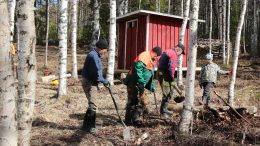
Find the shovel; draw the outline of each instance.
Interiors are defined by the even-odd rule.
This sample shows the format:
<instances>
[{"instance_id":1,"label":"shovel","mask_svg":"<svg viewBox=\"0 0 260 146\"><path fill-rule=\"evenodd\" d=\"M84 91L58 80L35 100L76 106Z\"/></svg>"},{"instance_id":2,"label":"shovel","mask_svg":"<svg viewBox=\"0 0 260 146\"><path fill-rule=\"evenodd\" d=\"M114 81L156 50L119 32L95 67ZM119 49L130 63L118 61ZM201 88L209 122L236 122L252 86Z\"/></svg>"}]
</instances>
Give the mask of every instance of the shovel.
<instances>
[{"instance_id":1,"label":"shovel","mask_svg":"<svg viewBox=\"0 0 260 146\"><path fill-rule=\"evenodd\" d=\"M176 103L180 103L184 101L185 99L185 97L184 97L182 92L175 83L173 86L174 90L175 88L179 95L180 96L175 97L174 100ZM172 92L171 86L169 82L170 90Z\"/></svg>"},{"instance_id":2,"label":"shovel","mask_svg":"<svg viewBox=\"0 0 260 146\"><path fill-rule=\"evenodd\" d=\"M123 131L123 139L126 141L130 140L131 137L130 130L125 124L121 118L121 116L119 114L117 105L114 98L110 87L108 86L106 86L108 89L114 104L117 114L123 126L125 127Z\"/></svg>"}]
</instances>

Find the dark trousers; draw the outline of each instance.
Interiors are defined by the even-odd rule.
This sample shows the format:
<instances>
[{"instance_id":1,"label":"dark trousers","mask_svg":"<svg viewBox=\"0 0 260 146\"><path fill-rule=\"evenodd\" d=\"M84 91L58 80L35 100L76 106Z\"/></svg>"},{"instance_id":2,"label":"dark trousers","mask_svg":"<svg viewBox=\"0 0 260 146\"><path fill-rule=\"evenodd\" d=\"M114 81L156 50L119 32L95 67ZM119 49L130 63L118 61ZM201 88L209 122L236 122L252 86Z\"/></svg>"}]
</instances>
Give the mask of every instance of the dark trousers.
<instances>
[{"instance_id":1,"label":"dark trousers","mask_svg":"<svg viewBox=\"0 0 260 146\"><path fill-rule=\"evenodd\" d=\"M210 99L210 91L214 84L215 83L209 82L204 82L203 84L202 82L203 89L204 89L202 97L202 100L204 104L209 105L211 97Z\"/></svg>"}]
</instances>

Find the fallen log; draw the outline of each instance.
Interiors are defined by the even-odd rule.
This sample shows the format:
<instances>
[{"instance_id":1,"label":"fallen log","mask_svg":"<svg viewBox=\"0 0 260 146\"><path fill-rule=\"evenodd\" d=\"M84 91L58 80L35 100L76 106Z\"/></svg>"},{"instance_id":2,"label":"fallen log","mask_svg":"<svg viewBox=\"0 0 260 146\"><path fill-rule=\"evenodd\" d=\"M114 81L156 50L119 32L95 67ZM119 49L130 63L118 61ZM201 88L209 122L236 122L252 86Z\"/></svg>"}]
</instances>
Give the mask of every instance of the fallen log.
<instances>
[{"instance_id":1,"label":"fallen log","mask_svg":"<svg viewBox=\"0 0 260 146\"><path fill-rule=\"evenodd\" d=\"M257 113L257 108L254 106L234 106L233 108L237 111L244 111L248 114L251 115L253 115ZM175 104L169 104L168 109L174 112L182 112L183 108L183 103L177 103L179 104L173 103ZM231 109L230 108L229 106L215 105L211 105L210 108L215 110L219 110L220 111L225 112ZM194 106L193 109L194 112L199 112L204 110L204 109L203 105L197 105L199 106ZM239 113L241 112L237 112Z\"/></svg>"}]
</instances>

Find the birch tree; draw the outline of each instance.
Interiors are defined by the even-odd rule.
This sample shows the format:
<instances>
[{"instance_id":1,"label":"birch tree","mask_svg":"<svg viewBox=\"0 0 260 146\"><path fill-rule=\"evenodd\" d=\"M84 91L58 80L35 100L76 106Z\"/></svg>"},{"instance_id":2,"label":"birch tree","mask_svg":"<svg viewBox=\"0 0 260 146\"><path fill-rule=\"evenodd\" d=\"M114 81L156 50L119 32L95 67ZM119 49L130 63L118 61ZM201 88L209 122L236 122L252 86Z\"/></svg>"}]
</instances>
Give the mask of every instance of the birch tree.
<instances>
[{"instance_id":1,"label":"birch tree","mask_svg":"<svg viewBox=\"0 0 260 146\"><path fill-rule=\"evenodd\" d=\"M187 25L189 12L190 2L190 0L186 0L185 9L183 21L180 32L179 37L179 42L182 44L184 44L184 38L186 37L184 37ZM182 86L183 85L182 78L183 74L182 70L183 60L183 55L181 54L178 59L178 76L177 80L178 86Z\"/></svg>"},{"instance_id":2,"label":"birch tree","mask_svg":"<svg viewBox=\"0 0 260 146\"><path fill-rule=\"evenodd\" d=\"M230 35L230 2L231 4L230 0L227 0L228 4L227 19L227 59L226 64L229 65L230 59L230 48L231 50L230 46L231 48Z\"/></svg>"},{"instance_id":3,"label":"birch tree","mask_svg":"<svg viewBox=\"0 0 260 146\"><path fill-rule=\"evenodd\" d=\"M139 10L141 10L141 6L142 0L139 0Z\"/></svg>"},{"instance_id":4,"label":"birch tree","mask_svg":"<svg viewBox=\"0 0 260 146\"><path fill-rule=\"evenodd\" d=\"M71 0L72 9L71 12L71 22L72 20L71 25L72 25L71 30L72 28L71 33L71 41L72 57L72 62L73 66L72 71L72 77L76 79L78 79L77 64L77 14L78 0Z\"/></svg>"},{"instance_id":5,"label":"birch tree","mask_svg":"<svg viewBox=\"0 0 260 146\"><path fill-rule=\"evenodd\" d=\"M48 39L49 35L49 0L46 0L46 40L45 38L46 42L45 57L45 66L47 66L48 58L48 43L49 37Z\"/></svg>"},{"instance_id":6,"label":"birch tree","mask_svg":"<svg viewBox=\"0 0 260 146\"><path fill-rule=\"evenodd\" d=\"M184 10L183 6L184 2L185 1L181 0L181 16L185 15L184 14Z\"/></svg>"},{"instance_id":7,"label":"birch tree","mask_svg":"<svg viewBox=\"0 0 260 146\"><path fill-rule=\"evenodd\" d=\"M223 15L223 8L222 3L223 5L222 0L217 0L219 5L218 12L218 17L219 15L218 20L219 20L218 23L219 39L222 40L223 34L222 35L223 31L223 20L222 22L223 18L222 19Z\"/></svg>"},{"instance_id":8,"label":"birch tree","mask_svg":"<svg viewBox=\"0 0 260 146\"><path fill-rule=\"evenodd\" d=\"M212 51L212 14L213 10L212 5L212 0L210 0L210 16L209 20L210 18L209 22L210 20L209 33L209 53L213 52Z\"/></svg>"},{"instance_id":9,"label":"birch tree","mask_svg":"<svg viewBox=\"0 0 260 146\"><path fill-rule=\"evenodd\" d=\"M117 3L118 9L117 7L118 12L118 16L124 15L124 14L128 13L128 0L117 0L118 5ZM141 0L138 2L141 3Z\"/></svg>"},{"instance_id":10,"label":"birch tree","mask_svg":"<svg viewBox=\"0 0 260 146\"><path fill-rule=\"evenodd\" d=\"M115 51L116 35L116 0L110 0L110 21L109 38L109 48L108 61L108 65L107 76L106 76L108 81L113 85L114 77L114 72L115 56Z\"/></svg>"},{"instance_id":11,"label":"birch tree","mask_svg":"<svg viewBox=\"0 0 260 146\"><path fill-rule=\"evenodd\" d=\"M34 0L18 0L17 3L17 28L19 36L18 43L18 49L19 47L18 54L18 93L17 110L18 128L18 139L19 145L28 146L30 145L30 138L32 125L32 121L34 106L35 99L36 81L36 64L35 49L36 37L35 30L34 9L35 11L34 4Z\"/></svg>"},{"instance_id":12,"label":"birch tree","mask_svg":"<svg viewBox=\"0 0 260 146\"><path fill-rule=\"evenodd\" d=\"M242 8L240 16L239 23L237 29L235 45L234 50L233 64L233 68L232 68L233 70L231 79L229 87L228 98L228 103L233 106L234 104L234 92L236 77L236 73L237 69L238 61L240 46L240 42L242 27L244 22L244 18L246 10L247 4L247 0L243 0L242 3Z\"/></svg>"},{"instance_id":13,"label":"birch tree","mask_svg":"<svg viewBox=\"0 0 260 146\"><path fill-rule=\"evenodd\" d=\"M8 0L8 9L9 19L11 34L10 32L11 36L10 41L13 41L14 33L14 18L15 14L16 0Z\"/></svg>"},{"instance_id":14,"label":"birch tree","mask_svg":"<svg viewBox=\"0 0 260 146\"><path fill-rule=\"evenodd\" d=\"M0 31L0 65L0 114L1 118L0 119L0 145L3 146L16 146L17 144L17 121L15 116L16 114L16 105L15 96L16 98L15 92L16 94L14 83L14 79L11 67L11 55L9 54L10 44L10 28L8 14L7 4L6 1L1 0L0 3L0 26L1 24Z\"/></svg>"},{"instance_id":15,"label":"birch tree","mask_svg":"<svg viewBox=\"0 0 260 146\"><path fill-rule=\"evenodd\" d=\"M160 12L160 0L156 0L156 12Z\"/></svg>"},{"instance_id":16,"label":"birch tree","mask_svg":"<svg viewBox=\"0 0 260 146\"><path fill-rule=\"evenodd\" d=\"M171 10L171 0L168 0L168 14L170 14Z\"/></svg>"},{"instance_id":17,"label":"birch tree","mask_svg":"<svg viewBox=\"0 0 260 146\"><path fill-rule=\"evenodd\" d=\"M179 131L182 133L188 133L190 124L192 119L192 108L194 105L194 93L195 87L194 89L195 83L195 71L196 65L197 45L197 36L198 20L199 4L199 0L191 0L190 22L189 49L187 70L186 87L186 92L184 106L181 117L179 125Z\"/></svg>"},{"instance_id":18,"label":"birch tree","mask_svg":"<svg viewBox=\"0 0 260 146\"><path fill-rule=\"evenodd\" d=\"M250 48L251 52L250 50L251 59L254 60L257 58L257 53L258 55L257 50L258 34L257 26L258 20L257 22L258 18L258 13L257 8L258 10L257 4L257 0L253 0L253 23L251 38L251 46Z\"/></svg>"},{"instance_id":19,"label":"birch tree","mask_svg":"<svg viewBox=\"0 0 260 146\"><path fill-rule=\"evenodd\" d=\"M222 22L223 26L222 39L223 44L222 45L222 49L223 50L222 54L223 52L222 56L223 60L223 64L227 63L226 62L226 0L223 0L223 20L222 18L223 24Z\"/></svg>"},{"instance_id":20,"label":"birch tree","mask_svg":"<svg viewBox=\"0 0 260 146\"><path fill-rule=\"evenodd\" d=\"M60 1L59 10L59 24L58 28L59 46L59 82L58 93L58 97L60 97L66 95L67 95L67 80L66 76L67 72L67 22L68 22L67 18L68 0L62 0Z\"/></svg>"},{"instance_id":21,"label":"birch tree","mask_svg":"<svg viewBox=\"0 0 260 146\"><path fill-rule=\"evenodd\" d=\"M91 3L91 7L93 12L92 19L92 25L91 25L93 29L92 30L91 45L91 47L94 47L99 38L100 34L100 25L99 21L100 17L100 11L99 13L100 7L98 0L92 0Z\"/></svg>"}]
</instances>

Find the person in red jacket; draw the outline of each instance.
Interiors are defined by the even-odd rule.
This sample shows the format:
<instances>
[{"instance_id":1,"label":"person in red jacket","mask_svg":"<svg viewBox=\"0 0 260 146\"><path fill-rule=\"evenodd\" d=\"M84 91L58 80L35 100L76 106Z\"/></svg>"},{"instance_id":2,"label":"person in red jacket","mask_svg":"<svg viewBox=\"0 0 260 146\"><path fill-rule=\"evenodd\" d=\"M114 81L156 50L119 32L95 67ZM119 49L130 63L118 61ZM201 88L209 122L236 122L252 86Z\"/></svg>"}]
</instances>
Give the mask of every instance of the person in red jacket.
<instances>
[{"instance_id":1,"label":"person in red jacket","mask_svg":"<svg viewBox=\"0 0 260 146\"><path fill-rule=\"evenodd\" d=\"M173 88L177 87L176 86L176 84L174 81L174 76L175 70L178 66L178 56L182 54L184 54L184 46L183 44L179 44L173 49L169 49L164 52L163 53L159 61L158 69L157 74L157 78L160 84L162 91L163 95L160 109L160 113L163 117L167 118L172 115L172 111L171 113L167 108L168 108L169 99L170 100L173 94Z\"/></svg>"}]
</instances>

